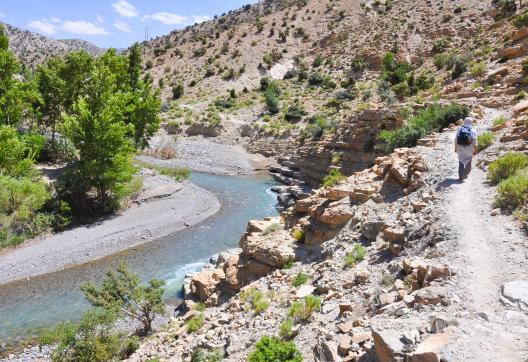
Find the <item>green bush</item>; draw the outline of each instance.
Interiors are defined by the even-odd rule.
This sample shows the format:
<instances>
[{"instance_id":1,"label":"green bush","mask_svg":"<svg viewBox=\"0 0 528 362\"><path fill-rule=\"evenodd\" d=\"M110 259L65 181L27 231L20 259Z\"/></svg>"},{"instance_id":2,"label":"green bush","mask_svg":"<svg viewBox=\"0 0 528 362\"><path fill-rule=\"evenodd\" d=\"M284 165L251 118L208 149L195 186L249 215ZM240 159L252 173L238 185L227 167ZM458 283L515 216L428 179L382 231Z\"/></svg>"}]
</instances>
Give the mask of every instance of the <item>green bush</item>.
<instances>
[{"instance_id":1,"label":"green bush","mask_svg":"<svg viewBox=\"0 0 528 362\"><path fill-rule=\"evenodd\" d=\"M248 362L303 362L303 357L293 342L286 342L279 339L267 336L265 336L255 345L255 350L248 357Z\"/></svg>"},{"instance_id":2,"label":"green bush","mask_svg":"<svg viewBox=\"0 0 528 362\"><path fill-rule=\"evenodd\" d=\"M256 314L260 314L268 308L270 303L265 298L263 293L255 288L251 288L249 290L241 292L240 295L241 301L247 305Z\"/></svg>"},{"instance_id":3,"label":"green bush","mask_svg":"<svg viewBox=\"0 0 528 362\"><path fill-rule=\"evenodd\" d=\"M515 175L518 171L527 167L528 167L528 156L524 154L520 153L508 153L490 164L488 170L488 178L492 183L497 183L510 177Z\"/></svg>"},{"instance_id":4,"label":"green bush","mask_svg":"<svg viewBox=\"0 0 528 362\"><path fill-rule=\"evenodd\" d=\"M485 72L486 68L486 63L482 62L476 62L471 66L470 73L472 77L478 77L482 76Z\"/></svg>"},{"instance_id":5,"label":"green bush","mask_svg":"<svg viewBox=\"0 0 528 362\"><path fill-rule=\"evenodd\" d=\"M506 120L505 118L501 116L501 117L496 118L493 122L494 127L495 126L498 126L503 124L507 121Z\"/></svg>"},{"instance_id":6,"label":"green bush","mask_svg":"<svg viewBox=\"0 0 528 362\"><path fill-rule=\"evenodd\" d=\"M453 104L446 106L441 106L436 104L421 111L415 116L409 119L405 126L391 131L384 130L380 132L379 138L386 142L386 152L389 153L397 148L404 147L414 147L419 139L434 131L440 131L452 123L464 118L470 113L467 107L457 104Z\"/></svg>"},{"instance_id":7,"label":"green bush","mask_svg":"<svg viewBox=\"0 0 528 362\"><path fill-rule=\"evenodd\" d=\"M477 136L477 142L479 150L483 150L489 147L493 143L494 139L494 134L491 132L485 132Z\"/></svg>"},{"instance_id":8,"label":"green bush","mask_svg":"<svg viewBox=\"0 0 528 362\"><path fill-rule=\"evenodd\" d=\"M288 340L292 338L294 334L292 330L293 327L295 323L293 319L289 318L288 318L282 322L279 327L279 336L284 340Z\"/></svg>"},{"instance_id":9,"label":"green bush","mask_svg":"<svg viewBox=\"0 0 528 362\"><path fill-rule=\"evenodd\" d=\"M467 71L467 64L464 60L460 58L456 58L453 65L451 76L452 79L457 79Z\"/></svg>"},{"instance_id":10,"label":"green bush","mask_svg":"<svg viewBox=\"0 0 528 362\"><path fill-rule=\"evenodd\" d=\"M327 176L325 176L322 182L323 187L331 187L335 185L340 181L346 179L346 176L342 174L341 170L334 168L332 169L331 169Z\"/></svg>"},{"instance_id":11,"label":"green bush","mask_svg":"<svg viewBox=\"0 0 528 362\"><path fill-rule=\"evenodd\" d=\"M366 68L366 64L364 60L361 58L357 57L353 59L351 63L351 68L354 72L358 72L362 71Z\"/></svg>"},{"instance_id":12,"label":"green bush","mask_svg":"<svg viewBox=\"0 0 528 362\"><path fill-rule=\"evenodd\" d=\"M497 188L498 194L496 198L496 203L499 207L514 210L521 206L525 205L528 200L528 169L526 169L500 182Z\"/></svg>"},{"instance_id":13,"label":"green bush","mask_svg":"<svg viewBox=\"0 0 528 362\"><path fill-rule=\"evenodd\" d=\"M306 139L319 140L326 134L324 133L333 132L336 126L334 122L322 116L315 116L309 119L308 124L305 128L301 130L300 138L303 143Z\"/></svg>"},{"instance_id":14,"label":"green bush","mask_svg":"<svg viewBox=\"0 0 528 362\"><path fill-rule=\"evenodd\" d=\"M304 109L304 107L300 104L295 104L293 105L288 107L288 108L284 116L287 121L290 122L297 122L301 120L307 113Z\"/></svg>"},{"instance_id":15,"label":"green bush","mask_svg":"<svg viewBox=\"0 0 528 362\"><path fill-rule=\"evenodd\" d=\"M524 13L520 15L515 19L514 18L513 24L518 28L520 28L528 26L528 13Z\"/></svg>"},{"instance_id":16,"label":"green bush","mask_svg":"<svg viewBox=\"0 0 528 362\"><path fill-rule=\"evenodd\" d=\"M190 319L186 322L187 331L188 333L192 333L198 331L202 326L204 322L204 315L203 313L199 313Z\"/></svg>"},{"instance_id":17,"label":"green bush","mask_svg":"<svg viewBox=\"0 0 528 362\"><path fill-rule=\"evenodd\" d=\"M211 351L207 351L206 349L201 348L197 348L193 353L191 357L191 362L221 362L223 359L223 352L219 349L215 349Z\"/></svg>"},{"instance_id":18,"label":"green bush","mask_svg":"<svg viewBox=\"0 0 528 362\"><path fill-rule=\"evenodd\" d=\"M179 99L183 96L184 92L184 85L180 83L179 83L172 87L172 98L175 100Z\"/></svg>"},{"instance_id":19,"label":"green bush","mask_svg":"<svg viewBox=\"0 0 528 362\"><path fill-rule=\"evenodd\" d=\"M498 11L496 15L495 16L495 20L498 21L502 19L506 18L512 15L517 11L517 7L516 0L492 0L492 3L496 5L498 7Z\"/></svg>"},{"instance_id":20,"label":"green bush","mask_svg":"<svg viewBox=\"0 0 528 362\"><path fill-rule=\"evenodd\" d=\"M288 310L288 317L293 319L295 321L307 321L311 317L313 313L321 309L321 301L319 296L309 295L304 298L303 302L296 302L292 303L292 304Z\"/></svg>"},{"instance_id":21,"label":"green bush","mask_svg":"<svg viewBox=\"0 0 528 362\"><path fill-rule=\"evenodd\" d=\"M448 38L444 37L441 38L436 40L435 40L432 47L432 52L438 54L438 53L442 53L446 50L449 45L450 41Z\"/></svg>"},{"instance_id":22,"label":"green bush","mask_svg":"<svg viewBox=\"0 0 528 362\"><path fill-rule=\"evenodd\" d=\"M354 250L351 252L346 254L345 259L345 264L350 267L356 265L357 263L363 261L367 253L365 247L358 243L357 242L354 246Z\"/></svg>"},{"instance_id":23,"label":"green bush","mask_svg":"<svg viewBox=\"0 0 528 362\"><path fill-rule=\"evenodd\" d=\"M310 279L310 275L303 273L298 273L295 277L292 283L292 284L294 287L298 287L303 284L304 284Z\"/></svg>"},{"instance_id":24,"label":"green bush","mask_svg":"<svg viewBox=\"0 0 528 362\"><path fill-rule=\"evenodd\" d=\"M267 85L264 92L265 100L268 110L271 114L275 114L279 112L280 108L279 96L280 94L280 89L276 83L272 81L270 81Z\"/></svg>"}]
</instances>

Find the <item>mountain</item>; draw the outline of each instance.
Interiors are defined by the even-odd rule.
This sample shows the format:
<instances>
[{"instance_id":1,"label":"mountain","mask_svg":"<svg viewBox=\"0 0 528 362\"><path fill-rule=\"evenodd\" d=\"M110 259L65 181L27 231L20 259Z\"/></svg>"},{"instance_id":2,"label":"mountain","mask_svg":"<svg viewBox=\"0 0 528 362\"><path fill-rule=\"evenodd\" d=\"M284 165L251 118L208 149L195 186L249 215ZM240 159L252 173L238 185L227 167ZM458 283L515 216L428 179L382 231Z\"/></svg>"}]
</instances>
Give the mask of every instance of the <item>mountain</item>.
<instances>
[{"instance_id":1,"label":"mountain","mask_svg":"<svg viewBox=\"0 0 528 362\"><path fill-rule=\"evenodd\" d=\"M3 23L10 40L10 48L22 63L29 67L34 67L53 56L62 55L68 52L83 49L95 56L102 54L106 50L84 40L78 39L55 40L45 36L15 27L6 23Z\"/></svg>"}]
</instances>

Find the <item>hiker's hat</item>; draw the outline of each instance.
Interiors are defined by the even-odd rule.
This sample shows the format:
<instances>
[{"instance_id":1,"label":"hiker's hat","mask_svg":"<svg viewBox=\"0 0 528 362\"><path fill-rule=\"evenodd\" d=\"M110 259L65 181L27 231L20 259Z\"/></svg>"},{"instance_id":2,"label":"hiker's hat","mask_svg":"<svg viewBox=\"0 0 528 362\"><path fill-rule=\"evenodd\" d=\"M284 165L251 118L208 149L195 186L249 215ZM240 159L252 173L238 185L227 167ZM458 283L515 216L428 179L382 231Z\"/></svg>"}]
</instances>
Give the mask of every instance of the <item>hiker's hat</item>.
<instances>
[{"instance_id":1,"label":"hiker's hat","mask_svg":"<svg viewBox=\"0 0 528 362\"><path fill-rule=\"evenodd\" d=\"M473 118L471 117L466 117L464 120L464 125L467 126L471 126L473 123Z\"/></svg>"}]
</instances>

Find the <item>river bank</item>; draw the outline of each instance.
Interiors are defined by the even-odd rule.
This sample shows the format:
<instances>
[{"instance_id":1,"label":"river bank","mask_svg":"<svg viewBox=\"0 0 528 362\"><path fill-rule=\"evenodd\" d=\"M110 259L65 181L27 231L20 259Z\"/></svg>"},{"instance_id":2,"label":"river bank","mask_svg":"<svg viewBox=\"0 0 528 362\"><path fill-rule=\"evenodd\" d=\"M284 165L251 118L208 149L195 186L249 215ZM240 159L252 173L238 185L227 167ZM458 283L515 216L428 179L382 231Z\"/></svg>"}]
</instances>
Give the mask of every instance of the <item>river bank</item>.
<instances>
[{"instance_id":1,"label":"river bank","mask_svg":"<svg viewBox=\"0 0 528 362\"><path fill-rule=\"evenodd\" d=\"M159 175L149 171L143 171L144 181L144 189L131 207L120 214L91 225L83 226L50 236L33 240L13 250L7 250L0 254L0 285L19 280L62 270L72 266L82 264L102 258L171 234L179 230L198 224L218 212L220 204L217 198L210 192L188 181L177 182L168 177Z\"/></svg>"}]
</instances>

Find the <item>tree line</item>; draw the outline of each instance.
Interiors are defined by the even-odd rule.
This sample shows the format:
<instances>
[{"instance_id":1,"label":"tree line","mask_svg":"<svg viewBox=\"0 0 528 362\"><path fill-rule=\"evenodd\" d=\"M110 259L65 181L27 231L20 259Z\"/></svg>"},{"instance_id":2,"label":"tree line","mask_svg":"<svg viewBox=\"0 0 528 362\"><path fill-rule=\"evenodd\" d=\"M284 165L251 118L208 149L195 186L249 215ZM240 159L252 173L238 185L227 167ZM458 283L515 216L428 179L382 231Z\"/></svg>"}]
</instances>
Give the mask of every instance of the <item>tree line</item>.
<instances>
[{"instance_id":1,"label":"tree line","mask_svg":"<svg viewBox=\"0 0 528 362\"><path fill-rule=\"evenodd\" d=\"M94 217L115 211L121 199L132 191L134 175L138 172L132 161L134 153L147 146L149 140L159 127L160 119L158 115L160 107L159 90L154 88L150 79L142 76L142 46L135 43L124 56L111 49L96 59L84 51L71 52L62 57L53 57L33 71L20 64L8 48L9 42L4 29L0 26L0 247L16 244L50 227L60 229L76 218ZM53 185L47 185L34 164L41 161L67 163L65 170Z\"/></svg>"}]
</instances>

